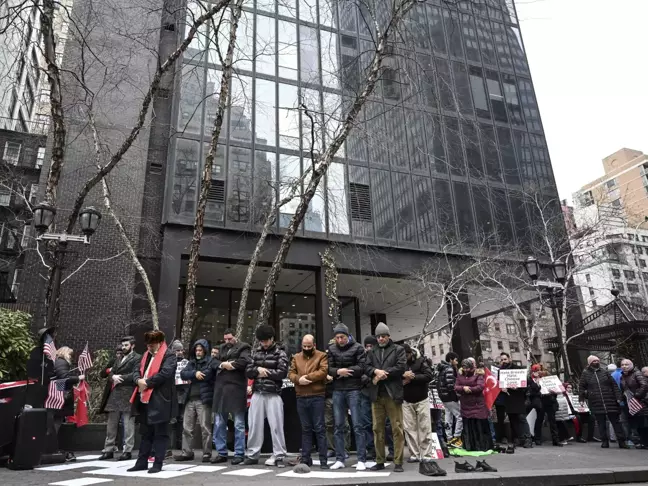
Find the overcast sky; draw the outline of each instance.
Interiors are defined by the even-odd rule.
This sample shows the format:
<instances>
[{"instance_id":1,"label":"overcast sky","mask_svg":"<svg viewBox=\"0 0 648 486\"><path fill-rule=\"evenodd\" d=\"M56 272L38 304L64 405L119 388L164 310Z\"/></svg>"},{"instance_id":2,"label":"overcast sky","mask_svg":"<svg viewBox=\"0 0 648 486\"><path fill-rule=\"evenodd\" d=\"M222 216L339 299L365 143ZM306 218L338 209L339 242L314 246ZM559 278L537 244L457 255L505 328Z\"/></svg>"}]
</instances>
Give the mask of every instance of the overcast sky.
<instances>
[{"instance_id":1,"label":"overcast sky","mask_svg":"<svg viewBox=\"0 0 648 486\"><path fill-rule=\"evenodd\" d=\"M560 196L571 200L572 193L587 183L603 174L601 159L623 147L635 149L648 153L648 11L648 0L516 0L517 9Z\"/></svg>"}]
</instances>

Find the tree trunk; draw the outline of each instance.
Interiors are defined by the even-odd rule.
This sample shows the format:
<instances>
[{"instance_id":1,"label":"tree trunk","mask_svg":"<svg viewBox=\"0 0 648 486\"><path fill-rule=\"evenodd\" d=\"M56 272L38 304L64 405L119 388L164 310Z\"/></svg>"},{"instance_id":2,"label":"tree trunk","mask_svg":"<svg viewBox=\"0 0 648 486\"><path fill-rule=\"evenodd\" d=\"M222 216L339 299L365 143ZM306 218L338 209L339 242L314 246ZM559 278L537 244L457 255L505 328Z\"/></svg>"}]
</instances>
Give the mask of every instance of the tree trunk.
<instances>
[{"instance_id":1,"label":"tree trunk","mask_svg":"<svg viewBox=\"0 0 648 486\"><path fill-rule=\"evenodd\" d=\"M195 294L197 282L200 247L204 229L204 220L208 195L210 190L214 157L217 151L225 110L228 102L230 85L232 76L232 67L234 50L239 19L241 15L242 0L238 0L232 8L229 41L227 52L223 65L218 108L208 154L206 158L202 176L200 194L195 217L193 234L190 249L185 296L185 302L182 323L181 338L185 344L189 346L195 321ZM217 32L213 41L217 42Z\"/></svg>"}]
</instances>

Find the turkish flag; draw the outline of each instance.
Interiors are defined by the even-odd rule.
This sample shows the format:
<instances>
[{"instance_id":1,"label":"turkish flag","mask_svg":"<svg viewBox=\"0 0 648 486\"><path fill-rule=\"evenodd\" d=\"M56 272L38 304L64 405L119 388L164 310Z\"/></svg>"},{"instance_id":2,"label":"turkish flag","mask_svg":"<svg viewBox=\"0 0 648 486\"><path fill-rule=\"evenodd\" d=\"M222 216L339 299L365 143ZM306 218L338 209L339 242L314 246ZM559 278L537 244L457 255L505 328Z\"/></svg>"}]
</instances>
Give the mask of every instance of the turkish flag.
<instances>
[{"instance_id":1,"label":"turkish flag","mask_svg":"<svg viewBox=\"0 0 648 486\"><path fill-rule=\"evenodd\" d=\"M90 392L90 388L87 382L84 379L78 386L74 387L74 396L76 407L74 418L74 422L77 427L81 427L89 423L88 414L88 404Z\"/></svg>"},{"instance_id":2,"label":"turkish flag","mask_svg":"<svg viewBox=\"0 0 648 486\"><path fill-rule=\"evenodd\" d=\"M484 368L485 374L485 387L483 392L487 408L491 410L500 392L500 391L496 377L494 376L488 368Z\"/></svg>"}]
</instances>

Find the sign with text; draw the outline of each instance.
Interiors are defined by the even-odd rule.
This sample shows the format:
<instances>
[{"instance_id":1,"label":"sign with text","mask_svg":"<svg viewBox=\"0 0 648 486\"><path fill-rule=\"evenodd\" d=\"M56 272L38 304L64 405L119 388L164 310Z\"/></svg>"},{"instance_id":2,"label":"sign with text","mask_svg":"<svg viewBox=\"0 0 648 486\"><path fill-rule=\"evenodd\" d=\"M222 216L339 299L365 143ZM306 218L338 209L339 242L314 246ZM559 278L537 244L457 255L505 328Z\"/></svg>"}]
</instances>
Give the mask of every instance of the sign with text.
<instances>
[{"instance_id":1,"label":"sign with text","mask_svg":"<svg viewBox=\"0 0 648 486\"><path fill-rule=\"evenodd\" d=\"M556 394L564 393L565 389L561 381L558 376L547 376L543 377L539 380L541 387L541 394L546 395L552 393L552 392Z\"/></svg>"},{"instance_id":2,"label":"sign with text","mask_svg":"<svg viewBox=\"0 0 648 486\"><path fill-rule=\"evenodd\" d=\"M590 411L587 404L584 401L581 405L578 395L574 394L568 394L567 396L572 407L577 413L589 413Z\"/></svg>"},{"instance_id":3,"label":"sign with text","mask_svg":"<svg viewBox=\"0 0 648 486\"><path fill-rule=\"evenodd\" d=\"M499 389L516 388L526 388L527 384L527 373L526 369L499 369Z\"/></svg>"},{"instance_id":4,"label":"sign with text","mask_svg":"<svg viewBox=\"0 0 648 486\"><path fill-rule=\"evenodd\" d=\"M444 458L444 456L439 439L437 434L433 432L431 435L431 441L430 446L432 459L438 460Z\"/></svg>"},{"instance_id":5,"label":"sign with text","mask_svg":"<svg viewBox=\"0 0 648 486\"><path fill-rule=\"evenodd\" d=\"M440 398L436 389L431 389L433 390L429 390L428 397L429 395L429 407L432 409L444 409L444 406Z\"/></svg>"}]
</instances>

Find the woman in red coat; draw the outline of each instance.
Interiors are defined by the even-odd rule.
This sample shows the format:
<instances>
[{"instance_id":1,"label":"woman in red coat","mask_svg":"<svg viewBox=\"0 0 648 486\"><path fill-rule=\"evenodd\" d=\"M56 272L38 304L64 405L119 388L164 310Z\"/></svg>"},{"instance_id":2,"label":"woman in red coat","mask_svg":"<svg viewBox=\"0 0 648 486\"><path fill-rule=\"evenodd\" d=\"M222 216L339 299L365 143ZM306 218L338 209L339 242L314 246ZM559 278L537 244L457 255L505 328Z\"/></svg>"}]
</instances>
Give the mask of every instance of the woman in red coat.
<instances>
[{"instance_id":1,"label":"woman in red coat","mask_svg":"<svg viewBox=\"0 0 648 486\"><path fill-rule=\"evenodd\" d=\"M469 451L487 451L493 448L492 436L488 420L489 414L483 393L485 385L485 378L483 369L476 369L473 360L467 359L462 362L462 368L459 370L455 385L455 391L459 397L463 422L463 448Z\"/></svg>"}]
</instances>

